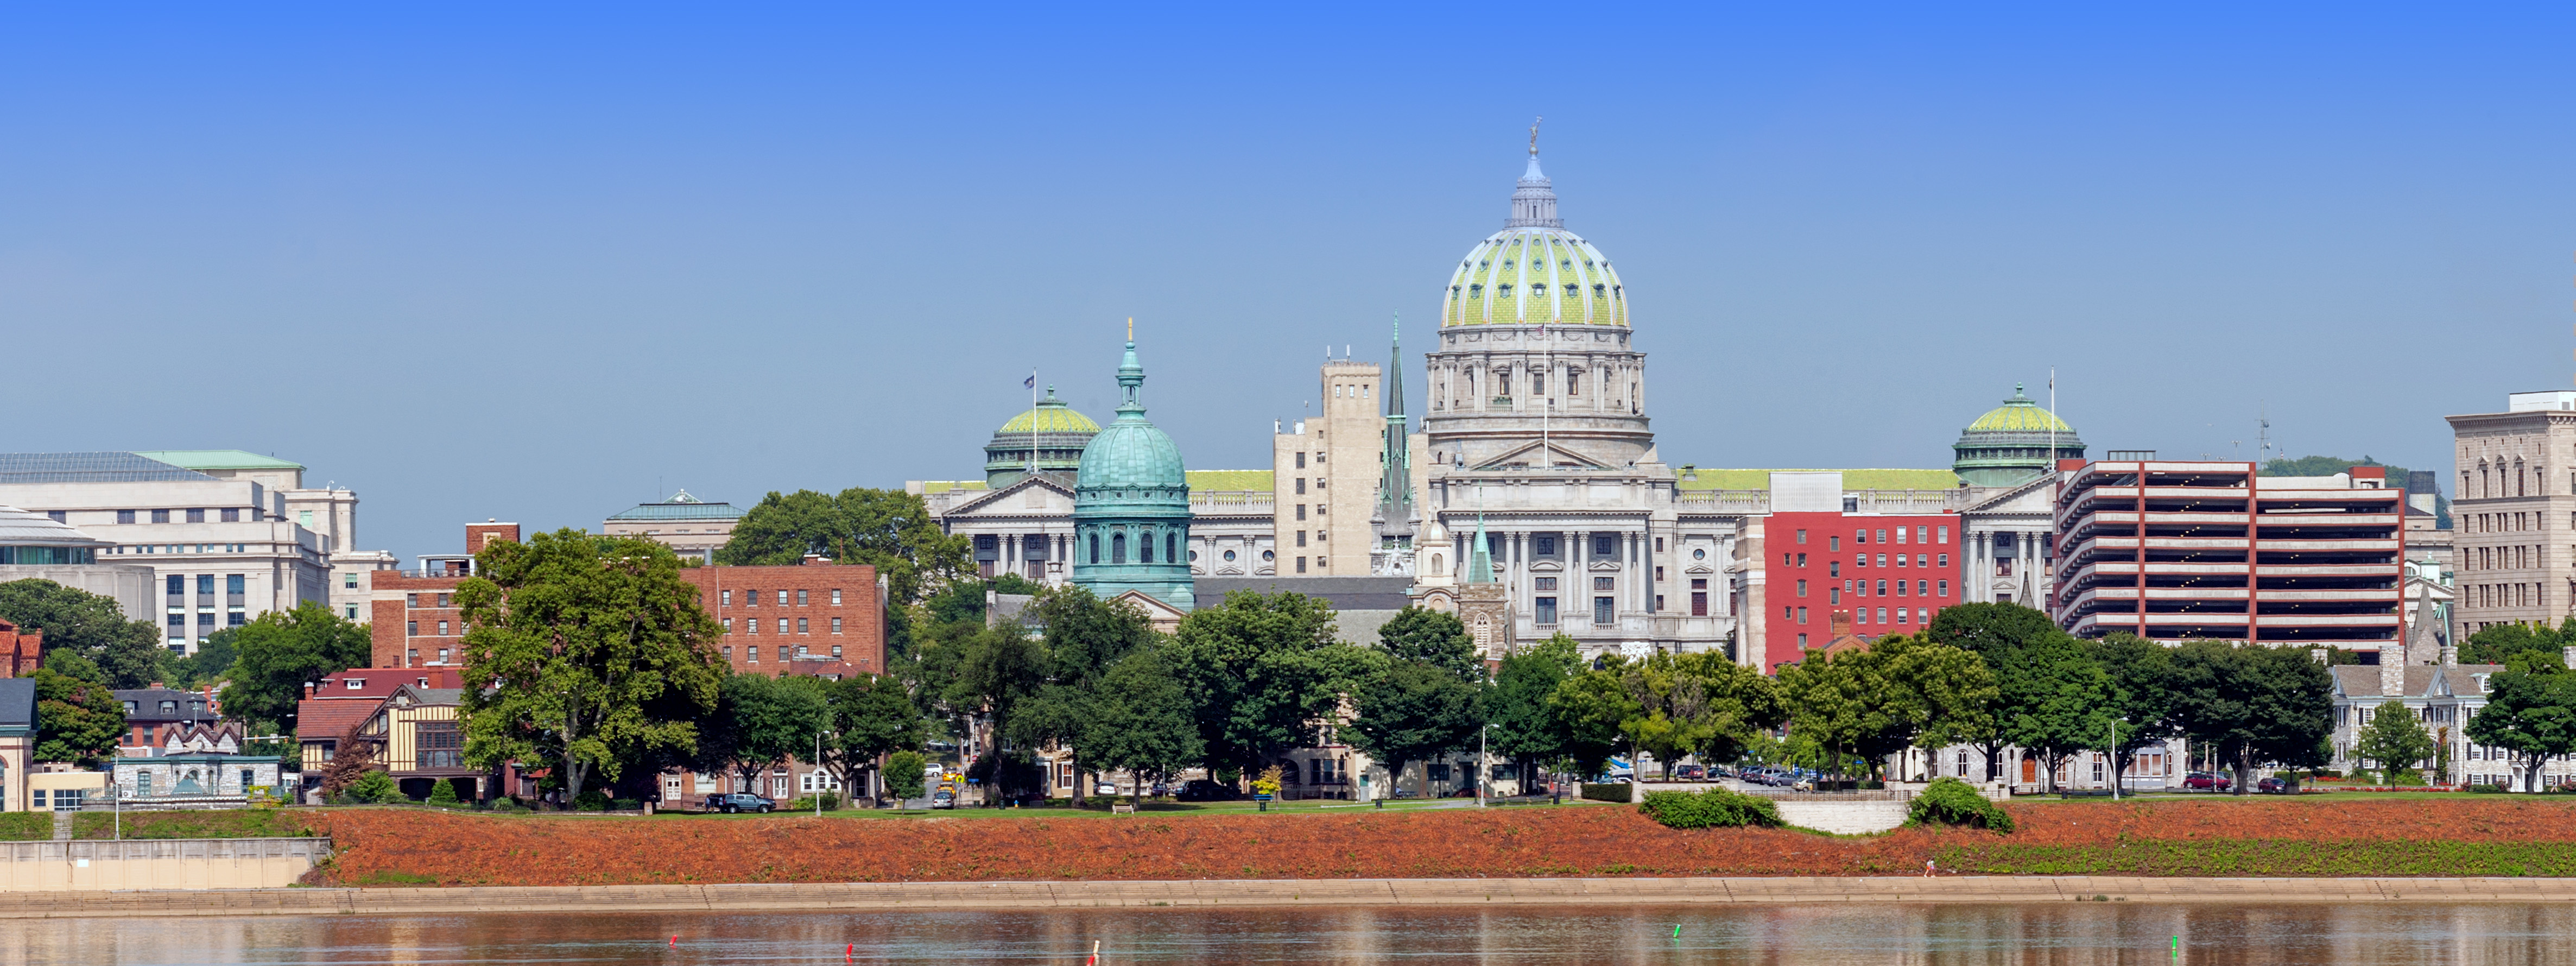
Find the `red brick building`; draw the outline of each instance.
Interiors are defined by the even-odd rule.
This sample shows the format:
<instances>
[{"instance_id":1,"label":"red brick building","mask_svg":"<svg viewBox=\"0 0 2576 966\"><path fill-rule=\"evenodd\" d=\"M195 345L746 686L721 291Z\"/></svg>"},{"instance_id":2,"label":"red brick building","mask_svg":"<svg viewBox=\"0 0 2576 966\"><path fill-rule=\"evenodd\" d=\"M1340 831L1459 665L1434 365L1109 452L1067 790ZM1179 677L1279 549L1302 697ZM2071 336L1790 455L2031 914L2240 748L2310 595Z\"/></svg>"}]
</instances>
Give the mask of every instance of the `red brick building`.
<instances>
[{"instance_id":1,"label":"red brick building","mask_svg":"<svg viewBox=\"0 0 2576 966\"><path fill-rule=\"evenodd\" d=\"M884 672L884 612L874 567L813 562L800 566L709 566L685 569L682 575L700 588L702 608L724 628L717 645L735 671L775 674L813 674L836 678Z\"/></svg>"},{"instance_id":2,"label":"red brick building","mask_svg":"<svg viewBox=\"0 0 2576 966\"><path fill-rule=\"evenodd\" d=\"M1763 616L1771 661L1766 674L1811 648L1822 648L1845 630L1835 615L1848 617L1848 633L1868 638L1923 630L1941 609L1960 601L1959 518L1953 514L1899 516L1826 512L1778 512L1764 521L1768 558L1764 563L1769 611Z\"/></svg>"},{"instance_id":3,"label":"red brick building","mask_svg":"<svg viewBox=\"0 0 2576 966\"><path fill-rule=\"evenodd\" d=\"M456 587L473 572L473 556L495 540L518 541L522 533L519 524L494 522L466 525L466 554L424 557L422 569L410 571L377 571L370 576L370 628L372 640L372 666L380 668L461 667L461 637L464 632L463 620L452 599Z\"/></svg>"},{"instance_id":4,"label":"red brick building","mask_svg":"<svg viewBox=\"0 0 2576 966\"><path fill-rule=\"evenodd\" d=\"M42 630L21 630L15 625L5 620L0 620L0 678L24 677L40 666L42 659Z\"/></svg>"}]
</instances>

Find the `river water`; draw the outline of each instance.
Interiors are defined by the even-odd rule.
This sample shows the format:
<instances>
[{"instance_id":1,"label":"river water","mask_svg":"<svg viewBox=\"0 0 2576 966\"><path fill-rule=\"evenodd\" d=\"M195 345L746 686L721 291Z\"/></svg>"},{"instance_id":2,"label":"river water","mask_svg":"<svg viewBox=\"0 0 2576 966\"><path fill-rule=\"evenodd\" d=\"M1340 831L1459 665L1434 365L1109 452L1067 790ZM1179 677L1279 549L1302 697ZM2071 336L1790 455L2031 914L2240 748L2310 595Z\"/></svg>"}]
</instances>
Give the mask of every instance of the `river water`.
<instances>
[{"instance_id":1,"label":"river water","mask_svg":"<svg viewBox=\"0 0 2576 966\"><path fill-rule=\"evenodd\" d=\"M1476 963L1943 964L2570 964L2576 966L2576 905L2424 904L2218 906L2070 903L2045 905L1680 907L1464 909L1400 908L623 915L507 914L418 917L278 917L0 921L0 964L634 964L937 963L1083 963L1097 940L1103 963Z\"/></svg>"}]
</instances>

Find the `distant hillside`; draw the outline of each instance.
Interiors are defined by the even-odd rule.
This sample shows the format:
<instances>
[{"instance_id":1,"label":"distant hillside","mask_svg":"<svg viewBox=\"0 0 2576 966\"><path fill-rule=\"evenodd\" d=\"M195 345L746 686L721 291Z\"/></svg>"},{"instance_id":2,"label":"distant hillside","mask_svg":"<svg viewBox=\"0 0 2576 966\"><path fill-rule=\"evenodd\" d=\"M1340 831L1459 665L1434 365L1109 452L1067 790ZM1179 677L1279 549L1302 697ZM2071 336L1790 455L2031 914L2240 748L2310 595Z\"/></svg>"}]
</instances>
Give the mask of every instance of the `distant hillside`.
<instances>
[{"instance_id":1,"label":"distant hillside","mask_svg":"<svg viewBox=\"0 0 2576 966\"><path fill-rule=\"evenodd\" d=\"M2354 466L2380 466L2386 468L2391 486L2403 487L2409 472L2405 467L2379 462L2366 455L2358 461L2332 456L2310 455L2293 459L2287 458L2274 459L2263 464L2259 472L2263 476L2328 476L2343 472ZM2449 498L2438 493L2440 476L2435 475L2437 495L2436 504L2437 526L2444 529L2451 527Z\"/></svg>"}]
</instances>

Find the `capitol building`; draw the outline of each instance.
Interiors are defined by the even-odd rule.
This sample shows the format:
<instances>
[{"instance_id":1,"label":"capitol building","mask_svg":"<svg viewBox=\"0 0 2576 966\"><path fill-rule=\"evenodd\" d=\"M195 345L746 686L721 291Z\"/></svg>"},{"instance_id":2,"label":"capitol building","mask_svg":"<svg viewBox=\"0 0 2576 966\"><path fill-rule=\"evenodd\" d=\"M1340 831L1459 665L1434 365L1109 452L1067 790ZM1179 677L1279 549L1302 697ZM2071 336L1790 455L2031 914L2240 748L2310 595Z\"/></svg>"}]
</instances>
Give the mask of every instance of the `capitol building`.
<instances>
[{"instance_id":1,"label":"capitol building","mask_svg":"<svg viewBox=\"0 0 2576 966\"><path fill-rule=\"evenodd\" d=\"M2075 430L2019 392L1965 428L1949 469L1776 470L1708 469L1666 461L1653 438L1644 347L1615 261L1590 239L1567 228L1533 138L1503 224L1446 269L1430 351L1410 363L1395 337L1387 366L1336 358L1319 369L1320 415L1272 428L1272 465L1256 469L1187 470L1179 446L1143 417L1144 371L1132 333L1115 376L1123 403L1107 427L1048 395L993 431L979 479L909 481L947 531L971 538L978 570L1132 598L1166 624L1229 588L1302 589L1327 597L1395 601L1459 613L1493 658L1517 644L1567 634L1588 654L1718 651L1763 669L1827 642L1844 600L1771 585L1775 570L1808 562L1787 534L1765 533L1775 513L1829 514L1865 529L1870 518L1930 519L1920 564L1897 576L1939 576L1878 631L1908 630L1946 603L2005 600L2039 604L2048 594L2044 553L2055 460L2083 455Z\"/></svg>"}]
</instances>

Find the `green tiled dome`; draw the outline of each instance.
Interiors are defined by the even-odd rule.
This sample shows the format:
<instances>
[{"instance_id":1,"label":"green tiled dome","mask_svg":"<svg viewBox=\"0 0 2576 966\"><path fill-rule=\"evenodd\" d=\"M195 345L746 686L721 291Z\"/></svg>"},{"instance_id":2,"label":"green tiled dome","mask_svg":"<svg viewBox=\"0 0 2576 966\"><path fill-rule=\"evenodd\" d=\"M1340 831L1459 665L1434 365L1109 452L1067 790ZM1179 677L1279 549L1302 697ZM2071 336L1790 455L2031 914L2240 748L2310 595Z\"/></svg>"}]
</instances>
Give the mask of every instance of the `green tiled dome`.
<instances>
[{"instance_id":1,"label":"green tiled dome","mask_svg":"<svg viewBox=\"0 0 2576 966\"><path fill-rule=\"evenodd\" d=\"M1083 452L1076 480L1077 489L1168 490L1178 494L1185 504L1188 486L1182 458L1176 445L1164 431L1140 418L1132 422L1122 417L1093 437Z\"/></svg>"},{"instance_id":2,"label":"green tiled dome","mask_svg":"<svg viewBox=\"0 0 2576 966\"><path fill-rule=\"evenodd\" d=\"M1998 431L2007 432L2055 432L2073 434L2073 428L2026 396L2022 386L2017 385L2015 396L2004 401L2004 405L1989 411L1965 428L1970 432Z\"/></svg>"},{"instance_id":3,"label":"green tiled dome","mask_svg":"<svg viewBox=\"0 0 2576 966\"><path fill-rule=\"evenodd\" d=\"M1973 486L1997 487L2018 485L2047 474L2058 459L2081 459L2086 446L2072 427L2026 396L2022 387L2017 385L2014 396L2005 400L2003 405L1982 415L1965 429L1953 447L1955 456L1953 470L1960 479Z\"/></svg>"},{"instance_id":4,"label":"green tiled dome","mask_svg":"<svg viewBox=\"0 0 2576 966\"><path fill-rule=\"evenodd\" d=\"M1513 210L1505 229L1483 240L1458 264L1445 290L1441 325L1516 324L1575 324L1621 326L1628 325L1623 286L1609 260L1589 243L1564 229L1551 183L1541 170L1534 142L1527 168L1513 195Z\"/></svg>"},{"instance_id":5,"label":"green tiled dome","mask_svg":"<svg viewBox=\"0 0 2576 966\"><path fill-rule=\"evenodd\" d=\"M1070 408L1068 404L1056 398L1054 388L1050 385L1046 398L1038 403L1036 407L1018 415L1001 426L996 432L1009 434L1044 433L1097 433L1102 427L1090 418Z\"/></svg>"},{"instance_id":6,"label":"green tiled dome","mask_svg":"<svg viewBox=\"0 0 2576 966\"><path fill-rule=\"evenodd\" d=\"M1070 473L1076 470L1082 451L1100 430L1099 424L1056 398L1054 386L1049 386L1046 398L997 429L985 448L988 485L1005 486L1032 470L1042 473Z\"/></svg>"},{"instance_id":7,"label":"green tiled dome","mask_svg":"<svg viewBox=\"0 0 2576 966\"><path fill-rule=\"evenodd\" d=\"M1147 420L1139 395L1144 376L1131 340L1118 375L1122 396L1117 417L1083 448L1075 480L1073 582L1104 598L1135 590L1184 611L1194 608L1191 568L1189 481L1179 449L1166 433Z\"/></svg>"}]
</instances>

